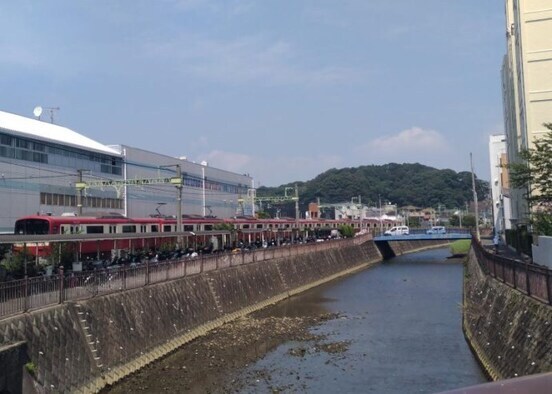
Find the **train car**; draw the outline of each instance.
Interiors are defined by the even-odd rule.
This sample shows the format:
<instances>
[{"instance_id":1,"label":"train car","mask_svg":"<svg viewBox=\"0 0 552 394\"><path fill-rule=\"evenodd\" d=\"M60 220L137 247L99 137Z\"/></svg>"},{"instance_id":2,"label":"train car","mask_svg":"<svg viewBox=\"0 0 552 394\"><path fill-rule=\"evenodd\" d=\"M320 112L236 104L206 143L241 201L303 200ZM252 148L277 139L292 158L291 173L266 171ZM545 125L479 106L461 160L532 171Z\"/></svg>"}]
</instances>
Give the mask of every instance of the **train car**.
<instances>
[{"instance_id":1,"label":"train car","mask_svg":"<svg viewBox=\"0 0 552 394\"><path fill-rule=\"evenodd\" d=\"M14 233L20 235L93 234L100 236L104 234L147 234L175 231L174 225L159 218L153 218L131 219L118 215L84 216L80 217L74 216L31 215L18 219L15 224ZM106 240L78 242L78 253L82 255L98 255L104 258L106 253L114 250L151 247L149 245L161 242L161 238L144 238L140 239ZM39 242L41 243L15 244L13 250L17 252L26 248L28 252L36 256L45 257L51 253L51 246L49 242Z\"/></svg>"}]
</instances>

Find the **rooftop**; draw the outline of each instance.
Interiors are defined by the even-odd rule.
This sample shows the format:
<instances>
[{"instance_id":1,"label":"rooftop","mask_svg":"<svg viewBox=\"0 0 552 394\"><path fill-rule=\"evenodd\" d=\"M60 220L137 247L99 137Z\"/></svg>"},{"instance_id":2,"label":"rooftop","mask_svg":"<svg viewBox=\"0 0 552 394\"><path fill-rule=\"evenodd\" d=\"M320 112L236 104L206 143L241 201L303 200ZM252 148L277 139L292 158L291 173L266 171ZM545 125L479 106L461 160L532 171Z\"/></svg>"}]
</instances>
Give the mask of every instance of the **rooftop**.
<instances>
[{"instance_id":1,"label":"rooftop","mask_svg":"<svg viewBox=\"0 0 552 394\"><path fill-rule=\"evenodd\" d=\"M0 129L4 129L14 134L47 142L59 143L77 148L115 156L121 156L120 152L82 135L68 128L61 126L13 114L6 112L0 111Z\"/></svg>"}]
</instances>

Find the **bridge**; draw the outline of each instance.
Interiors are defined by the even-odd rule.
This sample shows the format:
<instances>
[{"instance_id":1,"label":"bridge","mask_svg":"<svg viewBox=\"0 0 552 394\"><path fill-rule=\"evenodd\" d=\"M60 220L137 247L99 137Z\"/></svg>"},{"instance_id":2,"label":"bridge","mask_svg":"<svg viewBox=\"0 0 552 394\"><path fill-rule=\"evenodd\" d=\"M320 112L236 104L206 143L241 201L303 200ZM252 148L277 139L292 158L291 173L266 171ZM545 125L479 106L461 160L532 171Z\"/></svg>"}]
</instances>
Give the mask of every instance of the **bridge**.
<instances>
[{"instance_id":1,"label":"bridge","mask_svg":"<svg viewBox=\"0 0 552 394\"><path fill-rule=\"evenodd\" d=\"M374 237L375 242L403 241L412 241L435 240L451 240L451 241L463 239L471 239L471 234L468 230L460 232L461 231L448 232L444 234L427 234L424 232L413 231L411 230L409 235L382 235Z\"/></svg>"}]
</instances>

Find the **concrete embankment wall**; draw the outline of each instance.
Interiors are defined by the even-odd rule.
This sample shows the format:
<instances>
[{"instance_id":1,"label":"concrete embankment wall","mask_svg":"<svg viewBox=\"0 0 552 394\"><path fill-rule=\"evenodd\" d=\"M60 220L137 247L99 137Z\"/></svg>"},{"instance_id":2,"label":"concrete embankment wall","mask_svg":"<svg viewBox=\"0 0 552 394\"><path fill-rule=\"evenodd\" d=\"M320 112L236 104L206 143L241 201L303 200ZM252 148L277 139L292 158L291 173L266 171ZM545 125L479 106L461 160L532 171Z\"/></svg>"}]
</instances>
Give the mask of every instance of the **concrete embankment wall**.
<instances>
[{"instance_id":1,"label":"concrete embankment wall","mask_svg":"<svg viewBox=\"0 0 552 394\"><path fill-rule=\"evenodd\" d=\"M533 299L510 287L484 274L480 268L472 249L466 262L464 284L464 319L463 324L466 337L476 355L490 377L494 380L510 378L543 372L552 371L552 307Z\"/></svg>"},{"instance_id":2,"label":"concrete embankment wall","mask_svg":"<svg viewBox=\"0 0 552 394\"><path fill-rule=\"evenodd\" d=\"M406 253L410 253L418 251L427 250L427 249L444 247L449 245L451 241L445 240L411 240L407 241L389 241L388 243L395 256L399 256Z\"/></svg>"}]
</instances>

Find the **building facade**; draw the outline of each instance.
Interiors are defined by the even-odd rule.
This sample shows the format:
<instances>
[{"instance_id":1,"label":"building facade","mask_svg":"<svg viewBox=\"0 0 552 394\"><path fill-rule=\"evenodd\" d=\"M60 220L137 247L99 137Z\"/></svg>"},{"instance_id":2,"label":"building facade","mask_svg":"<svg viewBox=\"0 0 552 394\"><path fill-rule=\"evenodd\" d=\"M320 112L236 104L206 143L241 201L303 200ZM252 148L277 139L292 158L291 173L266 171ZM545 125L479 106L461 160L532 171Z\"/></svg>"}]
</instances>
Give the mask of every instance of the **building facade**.
<instances>
[{"instance_id":1,"label":"building facade","mask_svg":"<svg viewBox=\"0 0 552 394\"><path fill-rule=\"evenodd\" d=\"M491 196L492 200L493 224L495 230L502 234L507 229L511 228L510 214L511 208L509 193L509 186L507 170L506 139L505 134L490 136L489 141L490 172L491 178Z\"/></svg>"},{"instance_id":2,"label":"building facade","mask_svg":"<svg viewBox=\"0 0 552 394\"><path fill-rule=\"evenodd\" d=\"M124 186L120 187L104 186L86 187L80 194L75 186L80 182L91 184L95 182L169 178L175 176L179 164L182 176L182 215L230 217L240 212L239 199L254 185L251 177L211 167L205 162L200 164L124 145L106 146L65 127L0 111L0 232L13 232L15 220L25 215L44 214L60 215L67 212L79 213L79 201L83 213L113 212L132 217L143 217L158 213L165 215L176 215L178 190L174 185L161 183Z\"/></svg>"},{"instance_id":3,"label":"building facade","mask_svg":"<svg viewBox=\"0 0 552 394\"><path fill-rule=\"evenodd\" d=\"M506 22L507 53L503 60L502 76L503 103L507 158L509 163L520 162L519 155L520 150L533 148L535 143L547 130L542 124L552 122L552 8L550 0L505 0ZM511 223L515 225L528 223L529 209L525 198L527 191L511 188L509 192L511 199Z\"/></svg>"}]
</instances>

